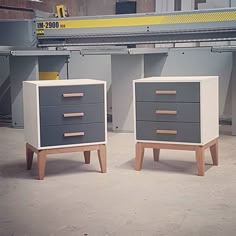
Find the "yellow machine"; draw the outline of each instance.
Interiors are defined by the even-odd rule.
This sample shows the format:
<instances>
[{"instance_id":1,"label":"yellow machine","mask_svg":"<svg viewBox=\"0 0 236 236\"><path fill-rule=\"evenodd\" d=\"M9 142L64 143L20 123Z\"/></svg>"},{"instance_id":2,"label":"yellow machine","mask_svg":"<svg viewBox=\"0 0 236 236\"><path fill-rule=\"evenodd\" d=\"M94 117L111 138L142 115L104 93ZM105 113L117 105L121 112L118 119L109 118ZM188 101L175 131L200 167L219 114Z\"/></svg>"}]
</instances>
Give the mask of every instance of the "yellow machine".
<instances>
[{"instance_id":1,"label":"yellow machine","mask_svg":"<svg viewBox=\"0 0 236 236\"><path fill-rule=\"evenodd\" d=\"M68 16L68 13L66 7L63 5L57 5L56 8L56 13L58 18L64 18Z\"/></svg>"},{"instance_id":2,"label":"yellow machine","mask_svg":"<svg viewBox=\"0 0 236 236\"><path fill-rule=\"evenodd\" d=\"M52 18L36 20L36 31L39 47L58 46L73 46L122 45L135 44L158 43L177 43L215 41L231 41L236 39L236 8L207 10L199 11L164 13L135 14L108 16L67 17L67 12L63 4L56 7L58 18Z\"/></svg>"}]
</instances>

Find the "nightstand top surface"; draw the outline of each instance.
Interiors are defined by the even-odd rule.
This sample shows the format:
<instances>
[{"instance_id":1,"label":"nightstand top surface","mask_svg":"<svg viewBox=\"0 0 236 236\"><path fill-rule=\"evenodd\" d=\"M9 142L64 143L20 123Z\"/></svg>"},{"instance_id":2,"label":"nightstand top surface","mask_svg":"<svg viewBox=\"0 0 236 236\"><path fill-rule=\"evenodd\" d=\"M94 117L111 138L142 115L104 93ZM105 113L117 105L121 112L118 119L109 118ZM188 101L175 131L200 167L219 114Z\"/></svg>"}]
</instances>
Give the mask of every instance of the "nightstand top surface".
<instances>
[{"instance_id":1,"label":"nightstand top surface","mask_svg":"<svg viewBox=\"0 0 236 236\"><path fill-rule=\"evenodd\" d=\"M101 80L83 79L71 79L67 80L45 80L29 81L25 81L22 83L27 83L36 85L37 86L62 86L77 85L81 85L98 84L105 84L106 82Z\"/></svg>"},{"instance_id":2,"label":"nightstand top surface","mask_svg":"<svg viewBox=\"0 0 236 236\"><path fill-rule=\"evenodd\" d=\"M162 76L164 77L150 77L134 80L134 82L199 82L207 80L212 80L218 79L218 76L178 76L168 77Z\"/></svg>"}]
</instances>

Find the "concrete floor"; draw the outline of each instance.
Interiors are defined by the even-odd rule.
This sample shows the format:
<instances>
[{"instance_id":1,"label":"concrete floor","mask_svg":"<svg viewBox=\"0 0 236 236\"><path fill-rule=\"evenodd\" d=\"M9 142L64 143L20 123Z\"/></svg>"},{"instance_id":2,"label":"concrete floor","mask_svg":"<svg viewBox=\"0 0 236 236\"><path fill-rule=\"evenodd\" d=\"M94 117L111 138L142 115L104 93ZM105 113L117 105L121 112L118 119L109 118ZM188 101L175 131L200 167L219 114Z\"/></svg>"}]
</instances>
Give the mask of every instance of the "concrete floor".
<instances>
[{"instance_id":1,"label":"concrete floor","mask_svg":"<svg viewBox=\"0 0 236 236\"><path fill-rule=\"evenodd\" d=\"M92 156L91 165L84 165L82 153L54 155L49 156L46 168L46 177L44 181L37 181L36 160L34 160L32 171L25 171L25 155L23 130L0 127L0 236L133 236L157 236L161 235L170 236L211 236L236 236L236 230L236 137L230 136L229 127L223 127L219 142L220 166L213 168L209 152L206 153L206 177L200 177L196 176L196 166L194 153L181 151L162 151L160 163L154 163L151 150L146 150L142 172L134 171L134 147L133 134L122 134L108 133L108 174L100 174L99 164L95 152Z\"/></svg>"}]
</instances>

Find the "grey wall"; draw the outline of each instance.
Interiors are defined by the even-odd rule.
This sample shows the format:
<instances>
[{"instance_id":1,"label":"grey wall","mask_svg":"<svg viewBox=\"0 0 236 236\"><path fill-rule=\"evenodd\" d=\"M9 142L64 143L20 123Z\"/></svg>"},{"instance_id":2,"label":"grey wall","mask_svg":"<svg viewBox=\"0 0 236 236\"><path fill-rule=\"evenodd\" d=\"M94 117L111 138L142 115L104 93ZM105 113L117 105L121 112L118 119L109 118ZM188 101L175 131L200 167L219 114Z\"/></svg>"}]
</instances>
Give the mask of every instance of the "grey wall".
<instances>
[{"instance_id":1,"label":"grey wall","mask_svg":"<svg viewBox=\"0 0 236 236\"><path fill-rule=\"evenodd\" d=\"M160 54L150 54L148 55L144 55L144 76L147 77L157 76L161 76L161 74L165 65L166 61L168 57L168 55Z\"/></svg>"},{"instance_id":2,"label":"grey wall","mask_svg":"<svg viewBox=\"0 0 236 236\"><path fill-rule=\"evenodd\" d=\"M0 88L2 84L9 75L9 58L5 56L1 56L3 57L0 57Z\"/></svg>"},{"instance_id":3,"label":"grey wall","mask_svg":"<svg viewBox=\"0 0 236 236\"><path fill-rule=\"evenodd\" d=\"M113 130L120 132L133 132L133 118L134 120L133 111L133 80L143 78L144 76L144 55L112 55L111 59L112 65L112 108Z\"/></svg>"},{"instance_id":4,"label":"grey wall","mask_svg":"<svg viewBox=\"0 0 236 236\"><path fill-rule=\"evenodd\" d=\"M3 57L0 57L0 95L0 114L11 114L11 105L10 90L9 85L10 87L9 72L9 58L5 56L1 56Z\"/></svg>"},{"instance_id":5,"label":"grey wall","mask_svg":"<svg viewBox=\"0 0 236 236\"><path fill-rule=\"evenodd\" d=\"M22 82L26 80L37 80L39 79L38 72L39 74L38 63L38 58L36 57L11 57L10 60L10 70L11 90L12 112L12 123L13 127L23 127L23 99Z\"/></svg>"},{"instance_id":6,"label":"grey wall","mask_svg":"<svg viewBox=\"0 0 236 236\"><path fill-rule=\"evenodd\" d=\"M72 78L82 78L107 80L110 85L111 75L111 71L110 67L111 65L111 61L110 56L104 55L87 55L83 56L77 51L73 51L69 60L69 77Z\"/></svg>"},{"instance_id":7,"label":"grey wall","mask_svg":"<svg viewBox=\"0 0 236 236\"><path fill-rule=\"evenodd\" d=\"M232 101L233 105L232 103L232 117L236 117L236 54L234 51L233 56L233 67L231 81L231 85L230 89L232 93L231 92ZM235 135L236 135L236 122L233 118L232 120L232 134Z\"/></svg>"},{"instance_id":8,"label":"grey wall","mask_svg":"<svg viewBox=\"0 0 236 236\"><path fill-rule=\"evenodd\" d=\"M0 21L0 30L1 34L0 41L0 46L14 46L29 47L36 46L36 41L35 28L32 20L23 20L19 21Z\"/></svg>"},{"instance_id":9,"label":"grey wall","mask_svg":"<svg viewBox=\"0 0 236 236\"><path fill-rule=\"evenodd\" d=\"M236 7L236 0L231 0L231 7Z\"/></svg>"},{"instance_id":10,"label":"grey wall","mask_svg":"<svg viewBox=\"0 0 236 236\"><path fill-rule=\"evenodd\" d=\"M20 21L0 21L0 30L1 34L0 41L0 46L11 46L30 47L35 46L36 40L34 27L32 27L32 20L22 20ZM10 81L6 80L9 76L9 59L4 56L0 57L0 92L5 93L0 95L0 113L9 114L11 113L11 95L9 89L5 94L6 88L7 88Z\"/></svg>"}]
</instances>

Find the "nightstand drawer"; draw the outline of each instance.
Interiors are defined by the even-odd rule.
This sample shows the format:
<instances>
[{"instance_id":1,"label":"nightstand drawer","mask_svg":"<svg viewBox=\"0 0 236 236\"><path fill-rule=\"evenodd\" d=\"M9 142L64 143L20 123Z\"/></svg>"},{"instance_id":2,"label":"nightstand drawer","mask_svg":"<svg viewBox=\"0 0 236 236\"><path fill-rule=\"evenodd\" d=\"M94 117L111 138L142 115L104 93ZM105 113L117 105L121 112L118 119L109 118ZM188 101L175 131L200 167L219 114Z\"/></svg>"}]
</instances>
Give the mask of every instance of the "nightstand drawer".
<instances>
[{"instance_id":1,"label":"nightstand drawer","mask_svg":"<svg viewBox=\"0 0 236 236\"><path fill-rule=\"evenodd\" d=\"M90 124L69 125L59 126L42 126L41 129L41 145L42 147L47 146L56 146L74 144L92 143L97 142L104 142L105 140L105 123L92 123Z\"/></svg>"},{"instance_id":2,"label":"nightstand drawer","mask_svg":"<svg viewBox=\"0 0 236 236\"><path fill-rule=\"evenodd\" d=\"M55 125L72 124L87 123L104 122L105 118L105 110L104 105L103 103L100 103L96 104L86 104L63 106L44 106L40 107L40 123L42 126L47 125Z\"/></svg>"},{"instance_id":3,"label":"nightstand drawer","mask_svg":"<svg viewBox=\"0 0 236 236\"><path fill-rule=\"evenodd\" d=\"M158 141L182 142L191 143L199 143L201 142L200 137L200 123L187 123L165 122L157 122L141 121L137 121L136 126L136 136L137 140Z\"/></svg>"},{"instance_id":4,"label":"nightstand drawer","mask_svg":"<svg viewBox=\"0 0 236 236\"><path fill-rule=\"evenodd\" d=\"M72 105L82 103L104 103L104 86L101 84L98 84L94 85L87 85L65 86L56 86L40 87L39 90L39 104L40 106L61 105Z\"/></svg>"},{"instance_id":5,"label":"nightstand drawer","mask_svg":"<svg viewBox=\"0 0 236 236\"><path fill-rule=\"evenodd\" d=\"M185 82L156 82L148 83L142 82L144 83L136 83L135 86L136 101L151 101L172 102L200 102L200 83L198 82L193 82L189 83Z\"/></svg>"},{"instance_id":6,"label":"nightstand drawer","mask_svg":"<svg viewBox=\"0 0 236 236\"><path fill-rule=\"evenodd\" d=\"M183 122L200 122L200 103L172 103L152 102L136 102L136 119L142 121L162 121Z\"/></svg>"}]
</instances>

